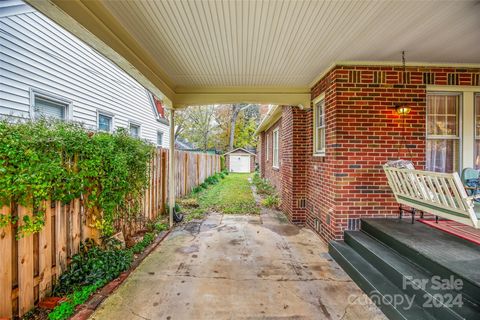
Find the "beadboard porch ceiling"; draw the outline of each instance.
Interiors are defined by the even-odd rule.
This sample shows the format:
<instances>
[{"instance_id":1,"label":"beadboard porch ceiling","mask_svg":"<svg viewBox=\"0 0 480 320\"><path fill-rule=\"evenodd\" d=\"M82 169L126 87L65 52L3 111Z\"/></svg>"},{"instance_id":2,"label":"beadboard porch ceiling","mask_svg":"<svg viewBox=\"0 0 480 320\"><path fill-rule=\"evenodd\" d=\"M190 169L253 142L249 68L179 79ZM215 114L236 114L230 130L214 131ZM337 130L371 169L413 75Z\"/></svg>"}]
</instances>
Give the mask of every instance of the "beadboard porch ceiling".
<instances>
[{"instance_id":1,"label":"beadboard porch ceiling","mask_svg":"<svg viewBox=\"0 0 480 320\"><path fill-rule=\"evenodd\" d=\"M399 61L402 49L406 51L408 61L425 63L480 64L480 1L335 1L263 0L259 1L241 0L200 0L194 1L172 0L146 1L112 0L89 1L85 0L26 0L33 6L99 50L151 90L160 92L176 106L207 103L250 102L297 104L309 104L309 88L320 73L337 61Z\"/></svg>"}]
</instances>

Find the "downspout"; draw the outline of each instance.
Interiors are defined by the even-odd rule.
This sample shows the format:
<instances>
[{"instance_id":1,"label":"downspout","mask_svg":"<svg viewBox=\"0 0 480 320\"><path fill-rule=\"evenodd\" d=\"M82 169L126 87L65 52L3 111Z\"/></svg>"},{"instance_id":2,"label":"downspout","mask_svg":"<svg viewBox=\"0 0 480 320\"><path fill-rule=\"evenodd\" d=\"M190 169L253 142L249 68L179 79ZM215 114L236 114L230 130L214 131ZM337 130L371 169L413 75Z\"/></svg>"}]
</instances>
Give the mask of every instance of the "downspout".
<instances>
[{"instance_id":1,"label":"downspout","mask_svg":"<svg viewBox=\"0 0 480 320\"><path fill-rule=\"evenodd\" d=\"M173 212L175 205L175 177L174 173L175 163L175 135L174 110L173 107L170 111L170 117L169 121L170 127L169 126L170 131L169 150L168 156L169 155L168 167L169 177L169 191L168 195L169 203L169 223L170 227L173 227L174 220L173 219Z\"/></svg>"}]
</instances>

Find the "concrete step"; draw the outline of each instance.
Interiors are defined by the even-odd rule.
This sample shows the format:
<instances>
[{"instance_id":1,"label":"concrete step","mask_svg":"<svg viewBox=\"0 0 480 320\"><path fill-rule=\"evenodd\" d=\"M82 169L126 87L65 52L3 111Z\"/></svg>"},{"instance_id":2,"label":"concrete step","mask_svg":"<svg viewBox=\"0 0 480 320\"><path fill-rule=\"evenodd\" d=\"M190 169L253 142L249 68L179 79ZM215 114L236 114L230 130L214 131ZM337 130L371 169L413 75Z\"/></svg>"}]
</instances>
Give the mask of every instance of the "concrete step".
<instances>
[{"instance_id":1,"label":"concrete step","mask_svg":"<svg viewBox=\"0 0 480 320\"><path fill-rule=\"evenodd\" d=\"M383 274L391 282L405 294L414 298L417 305L421 306L436 319L480 319L480 307L474 303L462 294L461 288L445 289L438 286L440 279L428 270L424 269L402 256L397 252L366 233L361 231L347 231L345 234L345 242L363 258ZM410 279L416 279L413 283Z\"/></svg>"},{"instance_id":2,"label":"concrete step","mask_svg":"<svg viewBox=\"0 0 480 320\"><path fill-rule=\"evenodd\" d=\"M390 319L395 320L399 319L404 320L408 319L423 320L421 319L429 320L436 319L432 315L415 303L415 301L409 302L405 293L394 284L381 272L366 260L350 246L343 241L333 241L329 243L329 250L330 254L348 274L384 313Z\"/></svg>"},{"instance_id":3,"label":"concrete step","mask_svg":"<svg viewBox=\"0 0 480 320\"><path fill-rule=\"evenodd\" d=\"M362 219L361 230L397 253L423 269L428 270L430 274L439 276L443 279L449 279L453 276L456 279L460 279L463 285L462 292L464 298L480 306L480 285L479 281L480 267L480 251L478 246L459 238L445 233L420 223L413 224L395 219L386 220L382 219Z\"/></svg>"}]
</instances>

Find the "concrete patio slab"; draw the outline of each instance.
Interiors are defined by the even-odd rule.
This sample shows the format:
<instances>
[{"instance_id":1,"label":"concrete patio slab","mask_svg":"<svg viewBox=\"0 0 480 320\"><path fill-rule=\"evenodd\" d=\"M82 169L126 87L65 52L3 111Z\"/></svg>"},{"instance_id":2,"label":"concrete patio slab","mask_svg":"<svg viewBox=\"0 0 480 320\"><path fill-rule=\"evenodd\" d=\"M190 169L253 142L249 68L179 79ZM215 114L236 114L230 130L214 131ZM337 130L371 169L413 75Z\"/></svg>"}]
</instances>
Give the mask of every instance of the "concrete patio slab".
<instances>
[{"instance_id":1,"label":"concrete patio slab","mask_svg":"<svg viewBox=\"0 0 480 320\"><path fill-rule=\"evenodd\" d=\"M260 216L234 216L211 214L203 221L190 222L174 231L164 241L99 308L90 319L313 319L385 319L384 315L370 301L328 254L326 245L312 231L291 225L280 212L264 210Z\"/></svg>"}]
</instances>

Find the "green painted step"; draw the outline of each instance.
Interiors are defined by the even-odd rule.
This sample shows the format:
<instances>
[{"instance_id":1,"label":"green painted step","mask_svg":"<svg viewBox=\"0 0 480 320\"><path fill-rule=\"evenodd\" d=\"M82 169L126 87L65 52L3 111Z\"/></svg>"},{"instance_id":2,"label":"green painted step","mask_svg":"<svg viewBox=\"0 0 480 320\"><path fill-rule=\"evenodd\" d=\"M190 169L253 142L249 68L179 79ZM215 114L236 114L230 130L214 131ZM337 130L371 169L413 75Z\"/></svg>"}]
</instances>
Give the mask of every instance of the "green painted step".
<instances>
[{"instance_id":1,"label":"green painted step","mask_svg":"<svg viewBox=\"0 0 480 320\"><path fill-rule=\"evenodd\" d=\"M342 241L333 241L329 243L329 253L363 291L367 293L388 318L394 320L424 320L431 320L436 319L426 311L414 303L410 308L405 299L403 303L394 304L389 302L389 297L404 297L405 293L396 286L383 274L362 257L351 247Z\"/></svg>"},{"instance_id":2,"label":"green painted step","mask_svg":"<svg viewBox=\"0 0 480 320\"><path fill-rule=\"evenodd\" d=\"M448 279L452 275L457 279L461 279L463 282L462 294L469 300L480 306L480 285L478 277L480 266L480 247L464 240L435 229L426 226L420 223L413 224L395 219L386 220L378 219L362 219L361 230L390 248L394 250L400 255L433 274L438 275L443 279ZM450 257L445 257L447 252L450 252Z\"/></svg>"},{"instance_id":3,"label":"green painted step","mask_svg":"<svg viewBox=\"0 0 480 320\"><path fill-rule=\"evenodd\" d=\"M424 279L431 280L434 274L416 265L379 241L367 234L361 231L347 231L345 234L345 243L347 244L391 281L396 286L406 294L415 298L417 305L422 306L436 306L425 309L437 319L480 319L480 309L478 305L470 301L463 295L461 291L449 290L440 290L430 281L427 282L425 288L418 287L409 282L405 285L406 276L415 279ZM455 303L448 303L449 297L458 297Z\"/></svg>"}]
</instances>

